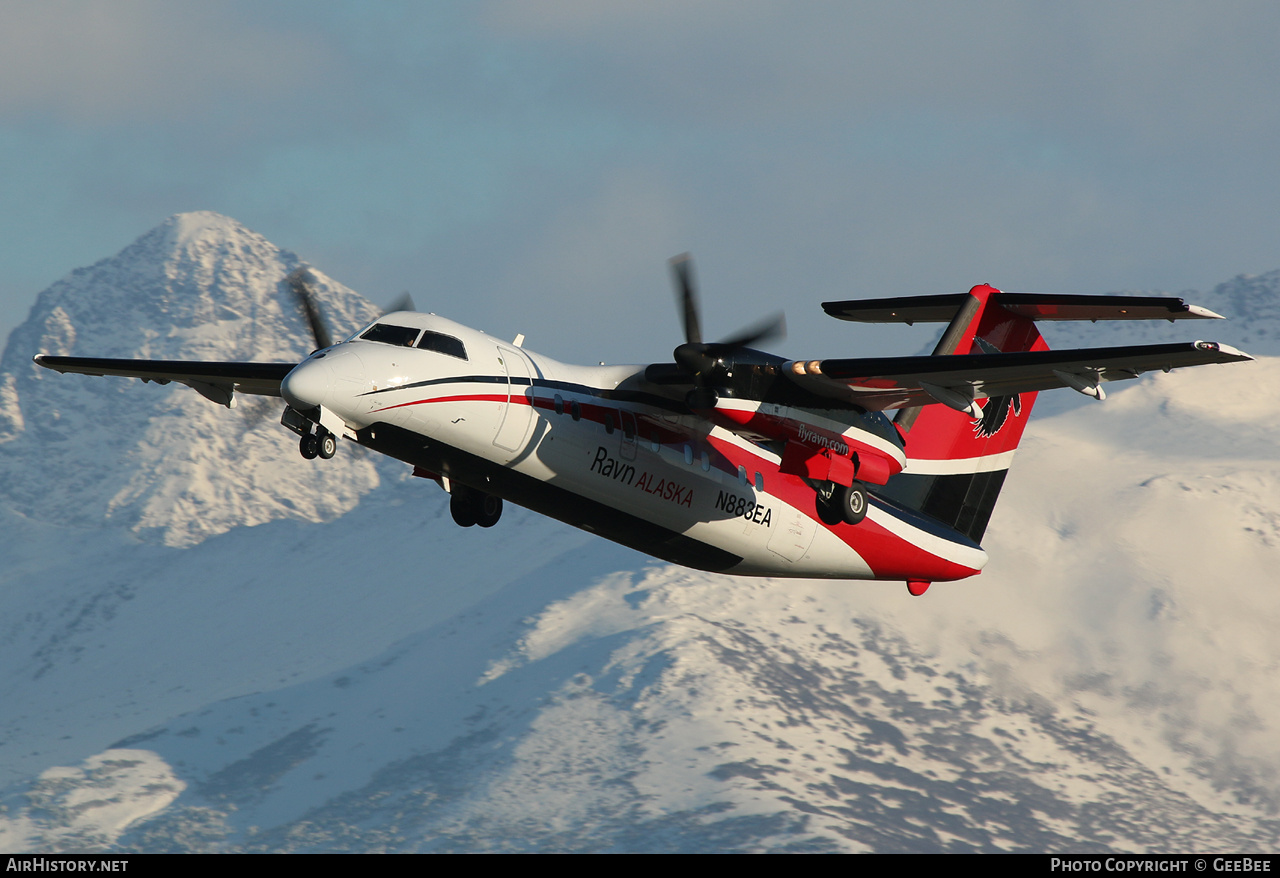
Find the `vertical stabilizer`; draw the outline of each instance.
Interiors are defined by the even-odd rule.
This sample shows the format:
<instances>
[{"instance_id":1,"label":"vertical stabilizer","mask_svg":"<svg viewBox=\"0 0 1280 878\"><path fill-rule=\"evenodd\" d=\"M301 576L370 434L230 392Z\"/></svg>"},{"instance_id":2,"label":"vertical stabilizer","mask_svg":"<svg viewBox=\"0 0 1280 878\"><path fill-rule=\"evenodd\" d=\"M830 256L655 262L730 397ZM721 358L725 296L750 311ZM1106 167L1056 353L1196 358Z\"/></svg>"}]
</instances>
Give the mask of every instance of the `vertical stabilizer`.
<instances>
[{"instance_id":1,"label":"vertical stabilizer","mask_svg":"<svg viewBox=\"0 0 1280 878\"><path fill-rule=\"evenodd\" d=\"M979 542L983 536L1008 469L1037 396L1031 392L979 400L980 417L939 404L900 410L895 422L906 434L907 467L879 492L944 523ZM983 284L968 291L934 351L935 356L1048 350L1032 318L1015 314L991 299L1001 291Z\"/></svg>"}]
</instances>

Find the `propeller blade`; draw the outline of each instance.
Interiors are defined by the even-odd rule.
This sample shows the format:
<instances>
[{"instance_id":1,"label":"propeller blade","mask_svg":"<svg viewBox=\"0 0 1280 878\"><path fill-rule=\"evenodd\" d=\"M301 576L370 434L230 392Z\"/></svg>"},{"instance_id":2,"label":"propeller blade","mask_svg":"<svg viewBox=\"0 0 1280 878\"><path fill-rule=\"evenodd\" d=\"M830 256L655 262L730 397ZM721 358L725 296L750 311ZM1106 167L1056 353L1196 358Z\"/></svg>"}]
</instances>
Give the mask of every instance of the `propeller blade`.
<instances>
[{"instance_id":1,"label":"propeller blade","mask_svg":"<svg viewBox=\"0 0 1280 878\"><path fill-rule=\"evenodd\" d=\"M286 278L286 282L298 301L305 315L318 349L330 347L333 343L318 303L310 285L309 269L303 266L290 273Z\"/></svg>"},{"instance_id":2,"label":"propeller blade","mask_svg":"<svg viewBox=\"0 0 1280 878\"><path fill-rule=\"evenodd\" d=\"M702 342L697 294L692 272L692 261L689 253L684 253L670 259L669 262L672 272L682 316L684 333L687 343L697 344Z\"/></svg>"},{"instance_id":3,"label":"propeller blade","mask_svg":"<svg viewBox=\"0 0 1280 878\"><path fill-rule=\"evenodd\" d=\"M718 364L732 367L732 363L725 364L725 359L730 359L738 352L761 340L785 336L785 318L780 312L763 319L725 340L709 343L687 343L677 346L673 352L673 357L678 365L695 378L695 383L699 383L704 376L712 371Z\"/></svg>"},{"instance_id":4,"label":"propeller blade","mask_svg":"<svg viewBox=\"0 0 1280 878\"><path fill-rule=\"evenodd\" d=\"M383 313L384 315L390 313L400 311L417 311L416 306L409 292L405 291L390 304Z\"/></svg>"},{"instance_id":5,"label":"propeller blade","mask_svg":"<svg viewBox=\"0 0 1280 878\"><path fill-rule=\"evenodd\" d=\"M760 320L741 330L732 336L716 343L732 350L745 347L749 347L758 342L770 339L785 337L786 331L785 316L783 312L778 312Z\"/></svg>"}]
</instances>

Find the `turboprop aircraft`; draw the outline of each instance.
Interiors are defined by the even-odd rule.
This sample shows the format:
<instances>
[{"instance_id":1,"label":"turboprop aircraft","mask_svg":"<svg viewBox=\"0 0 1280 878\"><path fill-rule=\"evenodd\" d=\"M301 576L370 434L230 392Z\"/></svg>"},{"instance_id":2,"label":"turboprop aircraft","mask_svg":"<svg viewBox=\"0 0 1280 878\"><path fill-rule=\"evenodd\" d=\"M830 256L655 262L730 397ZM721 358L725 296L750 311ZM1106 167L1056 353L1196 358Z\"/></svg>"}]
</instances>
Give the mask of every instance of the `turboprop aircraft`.
<instances>
[{"instance_id":1,"label":"turboprop aircraft","mask_svg":"<svg viewBox=\"0 0 1280 878\"><path fill-rule=\"evenodd\" d=\"M303 268L287 279L309 320L318 349L299 364L106 359L36 355L35 363L57 371L184 383L216 403L233 406L236 392L283 397L282 424L297 434L304 459L331 459L341 438L402 460L446 489L457 525L493 527L507 500L673 563L719 572L760 576L906 581L910 594L921 595L931 583L976 575L988 560L980 542L1039 390L1066 387L1102 401L1106 382L1135 378L1144 371L1252 359L1229 345L1205 342L1050 351L1035 324L1047 320L1208 319L1220 316L1176 298L1006 293L984 283L966 293L823 303L829 316L858 323L947 323L932 355L865 359L788 360L751 347L782 329L780 317L724 341L704 342L688 255L671 260L687 340L674 349L673 362L640 366L572 366L523 348L523 335L509 343L432 314L395 310L336 344L330 339Z\"/></svg>"}]
</instances>

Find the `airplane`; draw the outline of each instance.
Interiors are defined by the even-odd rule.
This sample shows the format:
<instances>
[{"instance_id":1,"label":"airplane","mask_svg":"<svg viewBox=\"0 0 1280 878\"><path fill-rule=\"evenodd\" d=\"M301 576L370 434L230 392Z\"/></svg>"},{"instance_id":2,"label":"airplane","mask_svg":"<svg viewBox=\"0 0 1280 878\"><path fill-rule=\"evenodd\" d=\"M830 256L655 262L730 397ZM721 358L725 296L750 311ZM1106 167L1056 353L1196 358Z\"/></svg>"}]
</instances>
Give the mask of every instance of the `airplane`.
<instances>
[{"instance_id":1,"label":"airplane","mask_svg":"<svg viewBox=\"0 0 1280 878\"><path fill-rule=\"evenodd\" d=\"M493 527L508 501L673 563L732 575L905 581L910 595L921 596L933 582L959 580L979 573L989 558L980 543L1039 391L1065 387L1103 401L1105 383L1136 378L1145 371L1253 359L1229 345L1205 342L1051 351L1037 328L1037 321L1221 319L1219 315L1173 297L1008 293L982 283L963 293L827 302L822 307L833 318L863 323L943 323L947 325L931 356L788 360L751 346L784 330L780 316L723 341L704 342L691 263L687 253L670 261L686 337L667 364L583 366L567 364L523 348L523 334L510 343L435 315L403 310L385 314L339 343L331 339L303 267L286 278L307 318L318 348L300 363L209 362L34 356L35 364L61 372L181 383L230 408L238 392L279 397L286 403L280 423L298 435L301 456L309 460L334 458L340 437L401 460L448 491L451 516L461 526Z\"/></svg>"}]
</instances>

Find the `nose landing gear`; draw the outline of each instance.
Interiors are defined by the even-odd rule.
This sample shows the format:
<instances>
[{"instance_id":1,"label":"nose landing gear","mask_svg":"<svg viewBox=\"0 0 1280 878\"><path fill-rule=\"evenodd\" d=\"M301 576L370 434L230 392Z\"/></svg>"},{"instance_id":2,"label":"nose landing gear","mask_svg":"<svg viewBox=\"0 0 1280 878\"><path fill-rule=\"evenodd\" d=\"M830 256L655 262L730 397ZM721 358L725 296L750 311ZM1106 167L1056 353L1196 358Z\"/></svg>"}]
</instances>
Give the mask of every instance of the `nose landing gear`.
<instances>
[{"instance_id":1,"label":"nose landing gear","mask_svg":"<svg viewBox=\"0 0 1280 878\"><path fill-rule=\"evenodd\" d=\"M331 432L323 431L320 436L318 443L318 454L320 458L326 460L331 459L335 456L337 447L336 442L336 438Z\"/></svg>"},{"instance_id":2,"label":"nose landing gear","mask_svg":"<svg viewBox=\"0 0 1280 878\"><path fill-rule=\"evenodd\" d=\"M337 448L336 439L333 434L322 429L317 433L306 433L301 436L299 444L300 453L303 458L310 460L319 457L326 460L331 459L335 456Z\"/></svg>"},{"instance_id":3,"label":"nose landing gear","mask_svg":"<svg viewBox=\"0 0 1280 878\"><path fill-rule=\"evenodd\" d=\"M337 437L329 430L317 423L319 408L306 416L287 405L281 417L281 424L299 436L299 452L304 459L311 460L317 457L327 460L335 456L337 448Z\"/></svg>"},{"instance_id":4,"label":"nose landing gear","mask_svg":"<svg viewBox=\"0 0 1280 878\"><path fill-rule=\"evenodd\" d=\"M318 456L319 444L317 437L312 433L306 433L300 437L299 447L300 453L303 458L309 460L314 459Z\"/></svg>"}]
</instances>

